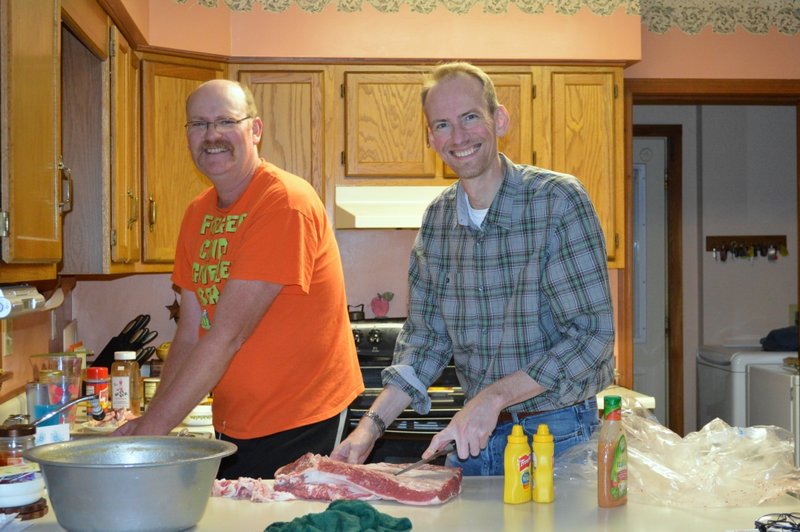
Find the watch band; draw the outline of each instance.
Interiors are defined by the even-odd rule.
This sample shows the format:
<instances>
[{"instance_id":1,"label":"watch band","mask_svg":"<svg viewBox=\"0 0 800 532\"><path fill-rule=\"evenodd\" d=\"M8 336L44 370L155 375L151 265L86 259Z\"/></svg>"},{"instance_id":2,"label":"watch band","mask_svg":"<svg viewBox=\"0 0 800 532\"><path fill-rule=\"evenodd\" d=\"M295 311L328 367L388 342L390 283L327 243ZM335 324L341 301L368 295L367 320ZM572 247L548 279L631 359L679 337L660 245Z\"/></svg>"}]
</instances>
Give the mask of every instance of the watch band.
<instances>
[{"instance_id":1,"label":"watch band","mask_svg":"<svg viewBox=\"0 0 800 532\"><path fill-rule=\"evenodd\" d=\"M386 430L386 425L382 418L373 410L368 410L363 416L371 419L379 431L379 437L383 436Z\"/></svg>"}]
</instances>

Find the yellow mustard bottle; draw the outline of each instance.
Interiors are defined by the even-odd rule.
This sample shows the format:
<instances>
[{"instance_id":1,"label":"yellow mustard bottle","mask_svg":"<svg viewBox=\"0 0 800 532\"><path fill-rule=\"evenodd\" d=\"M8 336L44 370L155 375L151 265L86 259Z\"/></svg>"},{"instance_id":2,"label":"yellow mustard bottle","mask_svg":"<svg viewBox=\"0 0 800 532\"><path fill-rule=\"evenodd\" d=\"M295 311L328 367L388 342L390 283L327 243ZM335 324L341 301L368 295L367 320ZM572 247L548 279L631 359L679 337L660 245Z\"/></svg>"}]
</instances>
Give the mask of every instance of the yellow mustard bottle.
<instances>
[{"instance_id":1,"label":"yellow mustard bottle","mask_svg":"<svg viewBox=\"0 0 800 532\"><path fill-rule=\"evenodd\" d=\"M533 437L533 466L534 470L533 477L533 501L540 503L551 503L554 499L554 471L553 467L554 447L554 439L547 424L539 424L536 434Z\"/></svg>"},{"instance_id":2,"label":"yellow mustard bottle","mask_svg":"<svg viewBox=\"0 0 800 532\"><path fill-rule=\"evenodd\" d=\"M531 451L528 441L528 437L524 433L521 425L515 424L508 439L504 454L504 502L508 504L518 504L532 501Z\"/></svg>"}]
</instances>

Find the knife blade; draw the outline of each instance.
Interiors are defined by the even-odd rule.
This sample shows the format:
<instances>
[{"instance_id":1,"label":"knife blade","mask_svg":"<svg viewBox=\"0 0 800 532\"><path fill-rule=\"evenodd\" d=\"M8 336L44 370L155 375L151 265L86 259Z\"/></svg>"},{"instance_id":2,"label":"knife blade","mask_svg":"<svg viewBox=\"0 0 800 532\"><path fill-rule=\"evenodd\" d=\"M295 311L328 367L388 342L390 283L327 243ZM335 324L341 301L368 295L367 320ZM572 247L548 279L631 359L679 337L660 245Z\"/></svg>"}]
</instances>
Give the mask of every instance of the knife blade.
<instances>
[{"instance_id":1,"label":"knife blade","mask_svg":"<svg viewBox=\"0 0 800 532\"><path fill-rule=\"evenodd\" d=\"M451 442L443 448L437 451L432 455L429 458L420 460L394 473L394 475L399 475L418 468L424 465L429 463L435 459L441 456L449 453L455 451L455 442Z\"/></svg>"}]
</instances>

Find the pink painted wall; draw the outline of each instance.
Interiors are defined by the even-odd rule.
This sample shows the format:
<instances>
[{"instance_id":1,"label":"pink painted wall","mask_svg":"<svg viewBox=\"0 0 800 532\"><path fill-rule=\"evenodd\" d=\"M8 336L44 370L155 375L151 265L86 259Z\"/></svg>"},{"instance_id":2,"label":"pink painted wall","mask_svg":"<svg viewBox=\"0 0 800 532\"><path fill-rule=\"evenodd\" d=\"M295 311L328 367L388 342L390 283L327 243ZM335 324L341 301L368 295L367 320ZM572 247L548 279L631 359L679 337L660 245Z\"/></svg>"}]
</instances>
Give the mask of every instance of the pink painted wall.
<instances>
[{"instance_id":1,"label":"pink painted wall","mask_svg":"<svg viewBox=\"0 0 800 532\"><path fill-rule=\"evenodd\" d=\"M479 4L466 15L456 15L440 7L428 15L411 13L405 5L397 14L380 13L364 2L364 9L357 13L338 13L333 2L320 14L307 13L294 6L279 14L267 12L256 4L251 12L232 12L225 7L205 8L190 0L185 4L177 4L172 0L121 0L151 45L238 57L329 58L447 58L543 60L620 60L635 64L626 70L626 78L800 79L800 34L789 36L774 32L764 35L751 34L741 29L731 34L715 34L708 28L697 35L688 35L675 28L663 35L649 32L640 22L640 17L627 15L620 8L610 17L594 15L586 7L573 16L556 15L549 6L543 15L525 15L511 6L508 13L500 15L483 14Z\"/></svg>"},{"instance_id":2,"label":"pink painted wall","mask_svg":"<svg viewBox=\"0 0 800 532\"><path fill-rule=\"evenodd\" d=\"M454 14L441 7L426 15L413 13L405 5L396 13L381 13L365 2L362 11L354 13L337 13L334 1L322 13L308 13L293 5L282 13L266 12L257 4L250 12L232 11L222 5L215 8L200 7L194 0L178 5L172 0L122 0L134 20L145 17L141 5L149 1L149 27L139 27L150 45L237 57L323 58L444 58L548 60L595 60L634 61L640 58L640 16L626 15L622 7L610 16L599 16L584 7L573 16L557 15L550 6L540 15L526 15L513 6L504 14L484 14L478 5L466 15ZM138 6L136 13L128 6Z\"/></svg>"},{"instance_id":3,"label":"pink painted wall","mask_svg":"<svg viewBox=\"0 0 800 532\"><path fill-rule=\"evenodd\" d=\"M752 34L740 29L731 34L715 34L708 28L696 35L688 35L674 28L663 35L649 32L642 27L642 61L626 69L625 74L626 78L675 78L698 79L706 78L727 79L800 79L800 34L789 36L773 31L762 35Z\"/></svg>"}]
</instances>

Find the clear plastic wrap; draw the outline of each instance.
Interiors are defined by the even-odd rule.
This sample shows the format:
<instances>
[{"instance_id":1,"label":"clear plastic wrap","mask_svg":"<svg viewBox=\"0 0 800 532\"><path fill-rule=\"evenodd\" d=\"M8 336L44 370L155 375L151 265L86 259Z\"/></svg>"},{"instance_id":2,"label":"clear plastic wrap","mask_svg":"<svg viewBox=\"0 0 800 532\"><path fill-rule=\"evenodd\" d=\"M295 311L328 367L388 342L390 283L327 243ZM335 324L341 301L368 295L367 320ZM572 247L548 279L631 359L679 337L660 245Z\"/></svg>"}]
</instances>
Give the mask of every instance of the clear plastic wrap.
<instances>
[{"instance_id":1,"label":"clear plastic wrap","mask_svg":"<svg viewBox=\"0 0 800 532\"><path fill-rule=\"evenodd\" d=\"M665 506L684 507L720 507L753 506L788 492L800 492L800 469L794 468L793 435L784 429L772 426L761 426L742 428L732 427L720 419L713 420L700 430L681 437L659 423L651 413L637 403L623 399L623 422L628 440L629 476L629 500ZM597 478L597 433L590 442L573 447L555 460L555 477L581 479L596 486Z\"/></svg>"}]
</instances>

